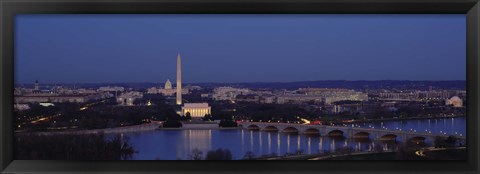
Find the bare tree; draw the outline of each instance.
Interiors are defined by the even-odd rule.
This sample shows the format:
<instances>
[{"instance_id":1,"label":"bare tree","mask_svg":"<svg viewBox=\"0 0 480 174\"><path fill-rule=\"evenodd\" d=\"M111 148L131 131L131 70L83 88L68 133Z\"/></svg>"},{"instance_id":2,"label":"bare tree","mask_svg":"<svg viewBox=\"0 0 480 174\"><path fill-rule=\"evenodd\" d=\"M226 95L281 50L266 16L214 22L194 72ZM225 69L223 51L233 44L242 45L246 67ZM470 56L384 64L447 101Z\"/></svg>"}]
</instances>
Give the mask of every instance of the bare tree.
<instances>
[{"instance_id":1,"label":"bare tree","mask_svg":"<svg viewBox=\"0 0 480 174\"><path fill-rule=\"evenodd\" d=\"M220 149L208 151L206 155L205 160L231 160L232 158L231 152L227 149L226 149L218 148Z\"/></svg>"},{"instance_id":2,"label":"bare tree","mask_svg":"<svg viewBox=\"0 0 480 174\"><path fill-rule=\"evenodd\" d=\"M191 152L191 154L189 154L189 158L192 160L202 160L203 152L198 149L193 149Z\"/></svg>"},{"instance_id":3,"label":"bare tree","mask_svg":"<svg viewBox=\"0 0 480 174\"><path fill-rule=\"evenodd\" d=\"M255 158L255 154L251 151L247 151L244 156L245 159L249 160L253 160Z\"/></svg>"}]
</instances>

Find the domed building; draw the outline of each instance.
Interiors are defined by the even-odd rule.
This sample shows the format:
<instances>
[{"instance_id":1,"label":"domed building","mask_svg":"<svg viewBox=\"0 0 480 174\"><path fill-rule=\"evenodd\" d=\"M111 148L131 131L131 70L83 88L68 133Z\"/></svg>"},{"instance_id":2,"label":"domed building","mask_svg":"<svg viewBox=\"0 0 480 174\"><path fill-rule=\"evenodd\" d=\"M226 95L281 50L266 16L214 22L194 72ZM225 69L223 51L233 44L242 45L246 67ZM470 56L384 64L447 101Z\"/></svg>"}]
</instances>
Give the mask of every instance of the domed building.
<instances>
[{"instance_id":1,"label":"domed building","mask_svg":"<svg viewBox=\"0 0 480 174\"><path fill-rule=\"evenodd\" d=\"M164 89L172 89L172 85L169 79L167 79L167 81L165 83Z\"/></svg>"},{"instance_id":2,"label":"domed building","mask_svg":"<svg viewBox=\"0 0 480 174\"><path fill-rule=\"evenodd\" d=\"M172 85L169 79L167 79L166 83L165 81L164 89L160 89L159 92L160 93L164 95L165 96L173 96L171 95L175 94L175 91L172 87Z\"/></svg>"},{"instance_id":3,"label":"domed building","mask_svg":"<svg viewBox=\"0 0 480 174\"><path fill-rule=\"evenodd\" d=\"M455 107L462 107L463 105L463 100L457 96L453 96L452 98L448 99L446 99L445 104L448 105L453 105Z\"/></svg>"}]
</instances>

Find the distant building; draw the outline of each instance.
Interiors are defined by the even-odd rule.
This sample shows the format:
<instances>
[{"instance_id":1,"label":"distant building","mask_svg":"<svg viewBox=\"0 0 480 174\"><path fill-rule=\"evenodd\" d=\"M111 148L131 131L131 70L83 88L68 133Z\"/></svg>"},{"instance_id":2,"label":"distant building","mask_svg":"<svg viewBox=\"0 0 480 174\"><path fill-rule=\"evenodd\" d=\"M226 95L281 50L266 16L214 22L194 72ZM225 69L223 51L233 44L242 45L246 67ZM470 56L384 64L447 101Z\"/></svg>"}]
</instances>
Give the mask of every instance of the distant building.
<instances>
[{"instance_id":1,"label":"distant building","mask_svg":"<svg viewBox=\"0 0 480 174\"><path fill-rule=\"evenodd\" d=\"M165 96L171 96L175 94L177 92L173 89L159 89L158 92L159 93Z\"/></svg>"},{"instance_id":2,"label":"distant building","mask_svg":"<svg viewBox=\"0 0 480 174\"><path fill-rule=\"evenodd\" d=\"M165 96L172 96L177 93L176 92L177 90L172 87L172 84L168 78L164 85L164 88L155 88L157 87L148 88L147 91L148 94L161 94ZM190 92L188 88L183 88L185 89L181 89L181 94L188 94Z\"/></svg>"},{"instance_id":3,"label":"distant building","mask_svg":"<svg viewBox=\"0 0 480 174\"><path fill-rule=\"evenodd\" d=\"M125 88L124 87L112 86L114 87L107 86L105 87L101 87L96 91L103 92L121 92L125 91Z\"/></svg>"},{"instance_id":4,"label":"distant building","mask_svg":"<svg viewBox=\"0 0 480 174\"><path fill-rule=\"evenodd\" d=\"M14 99L17 104L34 103L61 103L66 102L79 103L83 103L95 100L99 100L111 97L112 95L107 92L103 91L99 91L92 89L82 89L84 88L76 89L71 89L60 87L56 85L50 89L40 89L40 85L38 81L35 81L34 87L29 89L27 88L15 88L14 93Z\"/></svg>"},{"instance_id":5,"label":"distant building","mask_svg":"<svg viewBox=\"0 0 480 174\"><path fill-rule=\"evenodd\" d=\"M455 107L462 107L463 105L463 100L458 97L459 96L455 96L449 99L446 99L445 104L448 105L453 105Z\"/></svg>"},{"instance_id":6,"label":"distant building","mask_svg":"<svg viewBox=\"0 0 480 174\"><path fill-rule=\"evenodd\" d=\"M200 90L203 88L199 86L197 86L188 85L184 87L184 89L188 89L190 91L196 90Z\"/></svg>"},{"instance_id":7,"label":"distant building","mask_svg":"<svg viewBox=\"0 0 480 174\"><path fill-rule=\"evenodd\" d=\"M36 91L40 90L39 86L39 82L40 81L36 80L34 86L34 90Z\"/></svg>"},{"instance_id":8,"label":"distant building","mask_svg":"<svg viewBox=\"0 0 480 174\"><path fill-rule=\"evenodd\" d=\"M29 105L27 104L14 104L14 109L20 111L26 110L30 109Z\"/></svg>"},{"instance_id":9,"label":"distant building","mask_svg":"<svg viewBox=\"0 0 480 174\"><path fill-rule=\"evenodd\" d=\"M147 89L147 94L158 94L159 93L159 89L155 87L152 87Z\"/></svg>"},{"instance_id":10,"label":"distant building","mask_svg":"<svg viewBox=\"0 0 480 174\"><path fill-rule=\"evenodd\" d=\"M80 103L84 103L90 101L102 99L108 97L107 95L99 94L74 94L70 95L52 94L31 94L29 95L15 96L15 102L20 103L61 103L65 102Z\"/></svg>"},{"instance_id":11,"label":"distant building","mask_svg":"<svg viewBox=\"0 0 480 174\"><path fill-rule=\"evenodd\" d=\"M192 118L198 117L196 118L203 117L208 114L211 114L211 107L207 104L209 103L184 103L183 107L182 105L182 110L181 115L185 116L188 112L189 113Z\"/></svg>"},{"instance_id":12,"label":"distant building","mask_svg":"<svg viewBox=\"0 0 480 174\"><path fill-rule=\"evenodd\" d=\"M265 95L261 97L260 102L260 103L271 104L276 102L276 96L272 95Z\"/></svg>"},{"instance_id":13,"label":"distant building","mask_svg":"<svg viewBox=\"0 0 480 174\"><path fill-rule=\"evenodd\" d=\"M441 91L437 91L433 90L435 91L423 91L419 92L419 98L430 100L438 100L447 99L452 96L451 95L448 91L445 90Z\"/></svg>"},{"instance_id":14,"label":"distant building","mask_svg":"<svg viewBox=\"0 0 480 174\"><path fill-rule=\"evenodd\" d=\"M201 96L203 98L212 98L212 94L206 93L202 93Z\"/></svg>"},{"instance_id":15,"label":"distant building","mask_svg":"<svg viewBox=\"0 0 480 174\"><path fill-rule=\"evenodd\" d=\"M454 90L433 90L423 91L409 90L405 91L401 90L403 91L388 91L380 92L378 96L380 100L403 101L409 101L430 100L443 100L448 99L453 96L459 96L457 95L464 96L461 94L465 94L464 91Z\"/></svg>"},{"instance_id":16,"label":"distant building","mask_svg":"<svg viewBox=\"0 0 480 174\"><path fill-rule=\"evenodd\" d=\"M277 103L279 104L290 103L297 104L309 102L318 103L324 102L326 105L330 105L334 102L347 100L354 101L368 101L368 94L361 92L356 91L347 89L339 89L317 88L301 88L294 93L290 92L284 94L277 97Z\"/></svg>"},{"instance_id":17,"label":"distant building","mask_svg":"<svg viewBox=\"0 0 480 174\"><path fill-rule=\"evenodd\" d=\"M419 99L420 97L420 93L411 91L402 91L398 92L383 92L379 93L379 95L380 99L384 100L399 101L414 101Z\"/></svg>"},{"instance_id":18,"label":"distant building","mask_svg":"<svg viewBox=\"0 0 480 174\"><path fill-rule=\"evenodd\" d=\"M260 101L260 97L257 95L237 95L236 98L236 102L248 102L259 103Z\"/></svg>"},{"instance_id":19,"label":"distant building","mask_svg":"<svg viewBox=\"0 0 480 174\"><path fill-rule=\"evenodd\" d=\"M322 100L323 96L318 95L314 95L296 94L289 94L285 95L282 95L277 97L277 103L280 104L299 104L309 102L319 103L323 101Z\"/></svg>"},{"instance_id":20,"label":"distant building","mask_svg":"<svg viewBox=\"0 0 480 174\"><path fill-rule=\"evenodd\" d=\"M119 105L126 106L133 106L134 104L135 99L138 99L143 97L143 94L140 92L135 91L131 91L129 92L123 93L119 96L117 98L117 102Z\"/></svg>"},{"instance_id":21,"label":"distant building","mask_svg":"<svg viewBox=\"0 0 480 174\"><path fill-rule=\"evenodd\" d=\"M333 109L332 107L332 112L335 113L348 112L352 113L353 112L357 112L361 111L362 107L361 104L342 104L340 105L334 105Z\"/></svg>"},{"instance_id":22,"label":"distant building","mask_svg":"<svg viewBox=\"0 0 480 174\"><path fill-rule=\"evenodd\" d=\"M333 102L340 101L347 101L345 100L354 101L368 101L368 94L360 92L349 91L349 92L342 93L338 93L334 95L324 97L324 103L328 105L332 104Z\"/></svg>"},{"instance_id":23,"label":"distant building","mask_svg":"<svg viewBox=\"0 0 480 174\"><path fill-rule=\"evenodd\" d=\"M235 88L231 87L217 87L219 88L215 88L213 92L212 97L215 100L228 100L233 101L235 100L237 95L244 95L249 94L250 90L246 89Z\"/></svg>"},{"instance_id":24,"label":"distant building","mask_svg":"<svg viewBox=\"0 0 480 174\"><path fill-rule=\"evenodd\" d=\"M40 106L46 107L55 106L54 103L39 103Z\"/></svg>"}]
</instances>

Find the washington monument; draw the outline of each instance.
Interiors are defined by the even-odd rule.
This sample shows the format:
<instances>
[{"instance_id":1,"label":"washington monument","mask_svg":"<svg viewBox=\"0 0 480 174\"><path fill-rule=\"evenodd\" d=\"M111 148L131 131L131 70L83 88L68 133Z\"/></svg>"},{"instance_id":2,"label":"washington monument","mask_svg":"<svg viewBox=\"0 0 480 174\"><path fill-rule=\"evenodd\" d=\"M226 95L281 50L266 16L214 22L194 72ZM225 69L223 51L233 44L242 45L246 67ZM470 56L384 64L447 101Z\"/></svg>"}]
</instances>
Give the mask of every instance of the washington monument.
<instances>
[{"instance_id":1,"label":"washington monument","mask_svg":"<svg viewBox=\"0 0 480 174\"><path fill-rule=\"evenodd\" d=\"M181 73L181 59L180 52L178 52L177 59L177 71L176 88L176 103L177 105L181 105L182 103L182 90Z\"/></svg>"}]
</instances>

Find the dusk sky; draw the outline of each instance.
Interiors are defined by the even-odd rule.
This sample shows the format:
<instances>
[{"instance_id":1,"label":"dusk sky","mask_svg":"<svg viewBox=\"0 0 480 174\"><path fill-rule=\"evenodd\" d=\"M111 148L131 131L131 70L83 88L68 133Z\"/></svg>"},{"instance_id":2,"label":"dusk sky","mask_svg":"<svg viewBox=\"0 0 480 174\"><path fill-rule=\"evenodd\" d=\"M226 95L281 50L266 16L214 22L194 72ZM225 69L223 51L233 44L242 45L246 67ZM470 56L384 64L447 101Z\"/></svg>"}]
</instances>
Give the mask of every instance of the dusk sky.
<instances>
[{"instance_id":1,"label":"dusk sky","mask_svg":"<svg viewBox=\"0 0 480 174\"><path fill-rule=\"evenodd\" d=\"M182 76L184 83L210 82L281 82L323 80L466 80L466 23L464 14L452 15L261 15L75 15L37 15L17 15L15 27L15 82L20 83L33 83L36 79L43 83L153 82L162 84L168 79L175 83L176 56L179 49L182 56Z\"/></svg>"}]
</instances>

